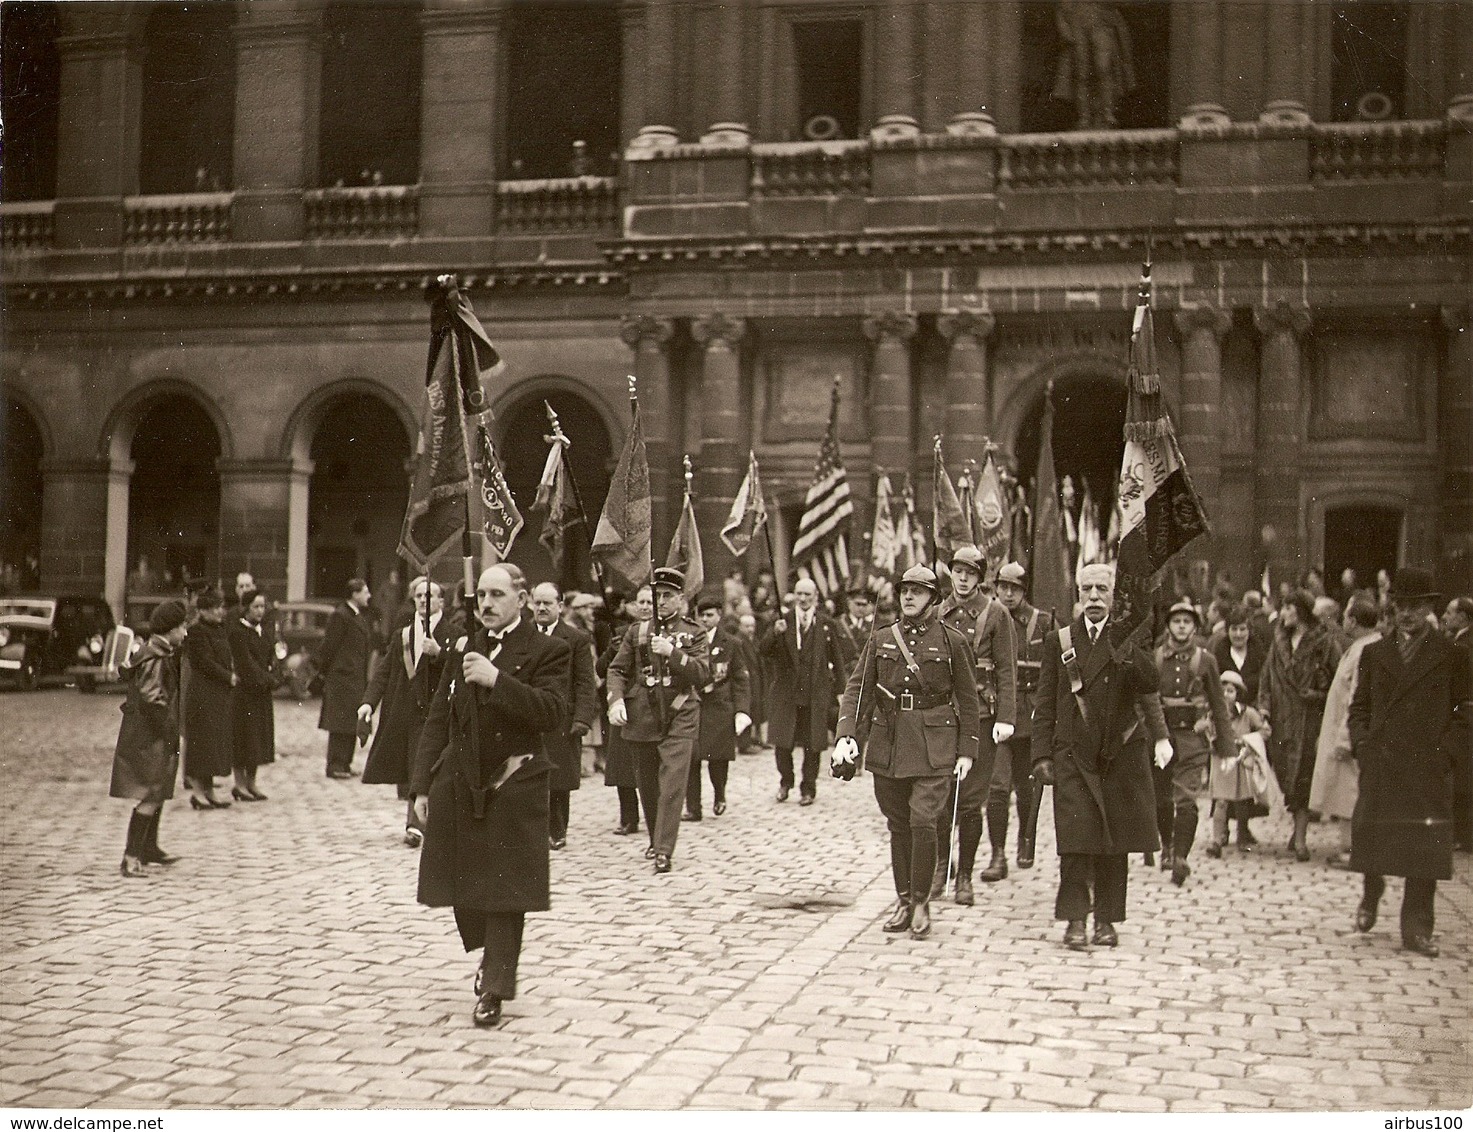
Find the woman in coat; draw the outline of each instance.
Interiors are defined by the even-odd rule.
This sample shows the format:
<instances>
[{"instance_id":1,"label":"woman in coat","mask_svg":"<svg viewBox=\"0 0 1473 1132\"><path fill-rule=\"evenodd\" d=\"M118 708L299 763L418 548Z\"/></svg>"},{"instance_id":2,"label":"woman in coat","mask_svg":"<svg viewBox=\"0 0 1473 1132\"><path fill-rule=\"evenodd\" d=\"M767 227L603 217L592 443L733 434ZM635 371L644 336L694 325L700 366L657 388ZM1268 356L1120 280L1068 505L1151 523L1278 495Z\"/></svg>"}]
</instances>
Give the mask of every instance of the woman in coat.
<instances>
[{"instance_id":1,"label":"woman in coat","mask_svg":"<svg viewBox=\"0 0 1473 1132\"><path fill-rule=\"evenodd\" d=\"M1239 703L1245 707L1258 703L1261 675L1268 648L1266 641L1253 632L1253 612L1246 604L1237 604L1227 612L1223 633L1213 637L1211 652L1218 665L1219 673L1235 672L1241 677L1244 687L1239 696ZM1237 842L1240 850L1249 851L1257 842L1248 823L1253 817L1267 816L1267 808L1250 799L1244 801L1222 804L1237 824Z\"/></svg>"},{"instance_id":2,"label":"woman in coat","mask_svg":"<svg viewBox=\"0 0 1473 1132\"><path fill-rule=\"evenodd\" d=\"M1310 860L1306 839L1310 813L1309 802L1318 738L1326 698L1340 656L1329 634L1313 615L1314 597L1306 590L1295 590L1280 608L1279 620L1261 678L1258 706L1270 725L1269 757L1295 824L1289 848L1300 862Z\"/></svg>"},{"instance_id":3,"label":"woman in coat","mask_svg":"<svg viewBox=\"0 0 1473 1132\"><path fill-rule=\"evenodd\" d=\"M224 598L217 590L209 589L200 594L197 600L198 619L186 639L184 654L189 674L184 700L184 776L191 793L191 806L197 810L229 807L231 802L215 796L213 778L231 774L231 691L237 681L224 616Z\"/></svg>"},{"instance_id":4,"label":"woman in coat","mask_svg":"<svg viewBox=\"0 0 1473 1132\"><path fill-rule=\"evenodd\" d=\"M121 870L124 877L144 876L146 864L171 864L178 858L158 847L158 832L163 802L172 797L180 750L179 685L180 681L180 649L189 633L185 625L187 612L183 603L174 599L157 606L150 619L151 636L138 657L124 668L130 676L112 768L110 797L138 800L130 819Z\"/></svg>"},{"instance_id":5,"label":"woman in coat","mask_svg":"<svg viewBox=\"0 0 1473 1132\"><path fill-rule=\"evenodd\" d=\"M228 635L238 683L232 690L231 706L233 767L235 778L232 796L241 802L264 801L267 797L257 789L256 774L259 766L274 761L274 711L272 699L273 645L263 626L267 605L266 594L252 590L242 596L243 615L230 627Z\"/></svg>"},{"instance_id":6,"label":"woman in coat","mask_svg":"<svg viewBox=\"0 0 1473 1132\"><path fill-rule=\"evenodd\" d=\"M1358 794L1358 769L1354 761L1348 726L1348 716L1358 677L1361 656L1367 646L1382 638L1377 629L1379 612L1374 602L1364 594L1352 598L1345 614L1345 623L1352 640L1340 660L1327 697L1318 739L1309 803L1311 810L1342 824L1343 852L1330 860L1335 867L1348 868L1351 854L1351 825Z\"/></svg>"}]
</instances>

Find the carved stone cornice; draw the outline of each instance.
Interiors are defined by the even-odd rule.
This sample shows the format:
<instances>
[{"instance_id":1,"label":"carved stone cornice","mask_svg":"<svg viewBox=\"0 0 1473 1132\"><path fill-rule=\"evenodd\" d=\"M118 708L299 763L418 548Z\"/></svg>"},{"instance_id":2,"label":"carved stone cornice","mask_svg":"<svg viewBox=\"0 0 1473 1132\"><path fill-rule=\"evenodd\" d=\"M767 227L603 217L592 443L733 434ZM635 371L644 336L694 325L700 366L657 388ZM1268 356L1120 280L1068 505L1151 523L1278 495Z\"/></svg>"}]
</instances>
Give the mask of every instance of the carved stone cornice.
<instances>
[{"instance_id":1,"label":"carved stone cornice","mask_svg":"<svg viewBox=\"0 0 1473 1132\"><path fill-rule=\"evenodd\" d=\"M500 32L506 11L506 0L427 0L419 15L420 26L424 35L431 36L494 33Z\"/></svg>"},{"instance_id":2,"label":"carved stone cornice","mask_svg":"<svg viewBox=\"0 0 1473 1132\"><path fill-rule=\"evenodd\" d=\"M633 349L638 350L645 344L661 350L673 335L673 321L667 318L644 314L627 315L621 320L620 331L621 340Z\"/></svg>"},{"instance_id":3,"label":"carved stone cornice","mask_svg":"<svg viewBox=\"0 0 1473 1132\"><path fill-rule=\"evenodd\" d=\"M994 332L996 325L996 317L988 310L962 309L943 312L937 318L937 330L947 341L953 341L959 337L969 337L978 342L985 342Z\"/></svg>"},{"instance_id":4,"label":"carved stone cornice","mask_svg":"<svg viewBox=\"0 0 1473 1132\"><path fill-rule=\"evenodd\" d=\"M1280 300L1266 306L1256 307L1253 312L1255 325L1261 336L1268 337L1277 334L1290 334L1297 338L1307 332L1312 322L1310 311L1305 304Z\"/></svg>"},{"instance_id":5,"label":"carved stone cornice","mask_svg":"<svg viewBox=\"0 0 1473 1132\"><path fill-rule=\"evenodd\" d=\"M917 331L918 323L915 315L897 311L891 311L869 316L863 320L864 335L879 344L886 339L905 341L913 337Z\"/></svg>"},{"instance_id":6,"label":"carved stone cornice","mask_svg":"<svg viewBox=\"0 0 1473 1132\"><path fill-rule=\"evenodd\" d=\"M1180 308L1173 312L1173 318L1177 329L1184 339L1199 333L1210 333L1219 344L1232 325L1231 311L1202 302Z\"/></svg>"},{"instance_id":7,"label":"carved stone cornice","mask_svg":"<svg viewBox=\"0 0 1473 1132\"><path fill-rule=\"evenodd\" d=\"M732 317L720 312L713 312L693 320L691 327L692 337L708 349L732 349L744 335L746 327L746 319Z\"/></svg>"}]
</instances>

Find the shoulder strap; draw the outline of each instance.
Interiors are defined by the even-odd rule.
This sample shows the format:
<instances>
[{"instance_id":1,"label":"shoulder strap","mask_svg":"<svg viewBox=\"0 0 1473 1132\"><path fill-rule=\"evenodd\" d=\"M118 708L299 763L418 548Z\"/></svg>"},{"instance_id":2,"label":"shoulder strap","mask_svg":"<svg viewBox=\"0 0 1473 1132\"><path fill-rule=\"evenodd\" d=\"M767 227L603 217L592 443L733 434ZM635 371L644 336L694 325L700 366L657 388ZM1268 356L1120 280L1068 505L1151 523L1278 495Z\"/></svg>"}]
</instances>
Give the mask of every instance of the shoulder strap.
<instances>
[{"instance_id":1,"label":"shoulder strap","mask_svg":"<svg viewBox=\"0 0 1473 1132\"><path fill-rule=\"evenodd\" d=\"M892 634L903 655L908 670L914 675L919 674L919 666L909 648L905 642L900 630L898 621L891 625Z\"/></svg>"},{"instance_id":2,"label":"shoulder strap","mask_svg":"<svg viewBox=\"0 0 1473 1132\"><path fill-rule=\"evenodd\" d=\"M975 625L975 639L981 639L985 632L987 619L992 603L992 596L984 593L982 605L977 615Z\"/></svg>"},{"instance_id":3,"label":"shoulder strap","mask_svg":"<svg viewBox=\"0 0 1473 1132\"><path fill-rule=\"evenodd\" d=\"M1082 719L1086 726L1090 726L1090 716L1086 702L1083 697L1083 679L1079 668L1077 655L1072 644L1072 626L1066 624L1059 627L1058 633L1061 650L1061 661L1064 665L1070 684L1070 689Z\"/></svg>"},{"instance_id":4,"label":"shoulder strap","mask_svg":"<svg viewBox=\"0 0 1473 1132\"><path fill-rule=\"evenodd\" d=\"M1034 634L1040 617L1040 611L1036 607L1031 613L1026 634L1025 644L1031 644L1034 638Z\"/></svg>"},{"instance_id":5,"label":"shoulder strap","mask_svg":"<svg viewBox=\"0 0 1473 1132\"><path fill-rule=\"evenodd\" d=\"M1200 680L1204 663L1203 656L1203 649L1199 646L1194 646L1190 667L1194 680Z\"/></svg>"}]
</instances>

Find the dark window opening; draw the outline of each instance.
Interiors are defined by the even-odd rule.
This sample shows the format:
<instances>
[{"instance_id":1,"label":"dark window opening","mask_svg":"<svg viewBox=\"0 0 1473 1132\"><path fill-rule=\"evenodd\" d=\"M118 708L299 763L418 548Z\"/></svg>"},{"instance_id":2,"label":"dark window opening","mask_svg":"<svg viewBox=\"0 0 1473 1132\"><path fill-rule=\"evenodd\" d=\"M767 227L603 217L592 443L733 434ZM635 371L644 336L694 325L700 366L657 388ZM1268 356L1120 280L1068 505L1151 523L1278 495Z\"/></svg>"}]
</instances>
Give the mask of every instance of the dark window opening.
<instances>
[{"instance_id":1,"label":"dark window opening","mask_svg":"<svg viewBox=\"0 0 1473 1132\"><path fill-rule=\"evenodd\" d=\"M534 4L513 8L507 38L508 83L505 179L557 178L584 175L612 175L619 161L619 123L622 41L619 8L612 4Z\"/></svg>"},{"instance_id":2,"label":"dark window opening","mask_svg":"<svg viewBox=\"0 0 1473 1132\"><path fill-rule=\"evenodd\" d=\"M171 393L159 399L140 420L131 443L130 456L136 466L130 484L128 553L130 594L174 592L187 580L215 576L218 568L220 483L217 464L221 451L219 435L209 415L190 397Z\"/></svg>"},{"instance_id":3,"label":"dark window opening","mask_svg":"<svg viewBox=\"0 0 1473 1132\"><path fill-rule=\"evenodd\" d=\"M1169 88L1170 6L1140 2L1108 5L1023 4L1021 117L1022 132L1056 132L1089 128L1144 129L1170 125ZM1081 9L1104 13L1103 21L1091 33L1086 27L1076 45L1067 40L1058 13ZM1105 115L1113 119L1112 127L1101 124ZM1111 102L1107 113L1101 100ZM1093 124L1081 116L1094 116ZM1114 90L1113 98L1101 92Z\"/></svg>"},{"instance_id":4,"label":"dark window opening","mask_svg":"<svg viewBox=\"0 0 1473 1132\"><path fill-rule=\"evenodd\" d=\"M793 25L793 42L797 84L797 107L796 138L810 140L858 137L861 117L863 41L862 25L857 21L825 21Z\"/></svg>"},{"instance_id":5,"label":"dark window opening","mask_svg":"<svg viewBox=\"0 0 1473 1132\"><path fill-rule=\"evenodd\" d=\"M38 586L44 480L42 469L44 446L42 433L35 419L18 401L7 397L0 404L4 414L0 419L0 594Z\"/></svg>"},{"instance_id":6,"label":"dark window opening","mask_svg":"<svg viewBox=\"0 0 1473 1132\"><path fill-rule=\"evenodd\" d=\"M0 11L0 119L3 123L3 146L0 150L0 193L6 201L47 200L55 198L60 85L60 64L56 41L59 29L55 3L25 3L6 4Z\"/></svg>"},{"instance_id":7,"label":"dark window opening","mask_svg":"<svg viewBox=\"0 0 1473 1132\"><path fill-rule=\"evenodd\" d=\"M145 32L141 141L140 190L144 195L227 190L232 186L232 167L235 87L235 52L232 33L235 5L213 3L162 4L149 18Z\"/></svg>"},{"instance_id":8,"label":"dark window opening","mask_svg":"<svg viewBox=\"0 0 1473 1132\"><path fill-rule=\"evenodd\" d=\"M1325 516L1324 577L1334 586L1346 568L1354 569L1359 587L1374 586L1378 570L1394 571L1398 564L1404 513L1400 509L1374 506L1352 506L1328 509Z\"/></svg>"},{"instance_id":9,"label":"dark window opening","mask_svg":"<svg viewBox=\"0 0 1473 1132\"><path fill-rule=\"evenodd\" d=\"M417 183L420 157L420 111L421 55L418 3L411 0L373 0L369 2L335 3L325 11L322 65L319 183L323 186L400 185Z\"/></svg>"},{"instance_id":10,"label":"dark window opening","mask_svg":"<svg viewBox=\"0 0 1473 1132\"><path fill-rule=\"evenodd\" d=\"M1399 3L1356 3L1335 5L1332 9L1331 116L1336 121L1399 119L1404 115L1406 72L1406 40L1410 6Z\"/></svg>"}]
</instances>

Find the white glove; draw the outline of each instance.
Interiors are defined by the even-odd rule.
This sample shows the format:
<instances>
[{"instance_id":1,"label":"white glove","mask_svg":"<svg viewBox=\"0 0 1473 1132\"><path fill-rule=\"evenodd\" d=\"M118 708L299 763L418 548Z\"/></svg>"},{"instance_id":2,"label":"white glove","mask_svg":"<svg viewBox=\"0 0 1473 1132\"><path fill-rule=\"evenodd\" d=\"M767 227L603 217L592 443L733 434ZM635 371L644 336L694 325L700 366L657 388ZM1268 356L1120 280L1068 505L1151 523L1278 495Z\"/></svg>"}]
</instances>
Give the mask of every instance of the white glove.
<instances>
[{"instance_id":1,"label":"white glove","mask_svg":"<svg viewBox=\"0 0 1473 1132\"><path fill-rule=\"evenodd\" d=\"M959 779L965 779L970 772L973 766L973 762L972 758L965 756L959 756L956 762L954 772L955 776Z\"/></svg>"},{"instance_id":2,"label":"white glove","mask_svg":"<svg viewBox=\"0 0 1473 1132\"><path fill-rule=\"evenodd\" d=\"M1011 738L1015 732L1015 728L1013 724L1002 722L995 722L992 728L992 738L995 744L1007 742Z\"/></svg>"},{"instance_id":3,"label":"white glove","mask_svg":"<svg viewBox=\"0 0 1473 1132\"><path fill-rule=\"evenodd\" d=\"M739 735L750 727L752 722L750 716L745 713L738 711L734 717L734 725L735 733Z\"/></svg>"},{"instance_id":4,"label":"white glove","mask_svg":"<svg viewBox=\"0 0 1473 1132\"><path fill-rule=\"evenodd\" d=\"M857 741L851 737L844 737L837 740L833 752L833 761L842 762L852 763L857 762L859 751Z\"/></svg>"},{"instance_id":5,"label":"white glove","mask_svg":"<svg viewBox=\"0 0 1473 1132\"><path fill-rule=\"evenodd\" d=\"M1174 754L1173 748L1169 739L1162 739L1155 742L1154 753L1155 766L1159 769L1164 769L1171 760Z\"/></svg>"},{"instance_id":6,"label":"white glove","mask_svg":"<svg viewBox=\"0 0 1473 1132\"><path fill-rule=\"evenodd\" d=\"M357 716L360 721L364 723L370 723L372 717L373 709L371 705L365 703L360 705L357 712Z\"/></svg>"},{"instance_id":7,"label":"white glove","mask_svg":"<svg viewBox=\"0 0 1473 1132\"><path fill-rule=\"evenodd\" d=\"M427 826L429 808L427 795L416 795L413 800L413 806L416 819L421 827Z\"/></svg>"},{"instance_id":8,"label":"white glove","mask_svg":"<svg viewBox=\"0 0 1473 1132\"><path fill-rule=\"evenodd\" d=\"M624 726L628 721L627 709L623 698L613 702L609 707L608 716L611 726Z\"/></svg>"}]
</instances>

